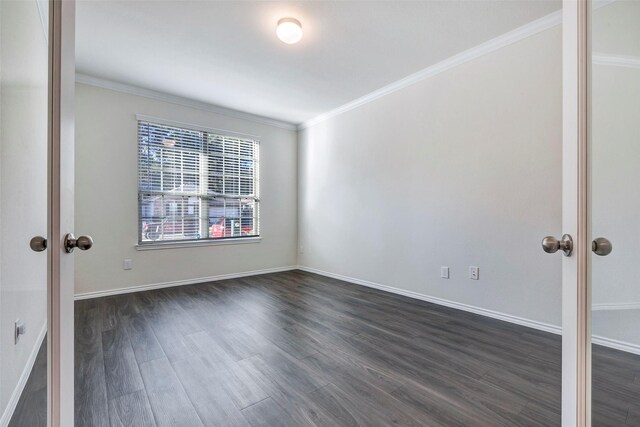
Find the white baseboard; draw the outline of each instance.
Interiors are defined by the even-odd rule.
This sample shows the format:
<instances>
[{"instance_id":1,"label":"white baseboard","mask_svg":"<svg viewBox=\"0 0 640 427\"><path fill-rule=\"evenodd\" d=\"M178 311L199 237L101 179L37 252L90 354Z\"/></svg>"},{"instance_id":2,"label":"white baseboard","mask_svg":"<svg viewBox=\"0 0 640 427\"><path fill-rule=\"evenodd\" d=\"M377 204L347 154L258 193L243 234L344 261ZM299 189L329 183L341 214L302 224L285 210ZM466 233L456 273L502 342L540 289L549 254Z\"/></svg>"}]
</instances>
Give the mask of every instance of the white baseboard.
<instances>
[{"instance_id":1,"label":"white baseboard","mask_svg":"<svg viewBox=\"0 0 640 427\"><path fill-rule=\"evenodd\" d=\"M182 280L145 285L134 286L101 291L83 293L75 294L75 300L81 300L130 293L179 286L195 284L221 280L239 278L257 275L280 272L294 270L298 268L297 266L286 266L284 267L279 267L235 273L224 274L220 275Z\"/></svg>"},{"instance_id":2,"label":"white baseboard","mask_svg":"<svg viewBox=\"0 0 640 427\"><path fill-rule=\"evenodd\" d=\"M188 285L272 273L288 271L297 269L359 285L377 289L411 298L430 302L435 304L465 311L550 333L561 334L561 327L559 326L496 311L444 299L401 289L364 280L324 271L304 266L286 266L273 268L205 277L122 288L103 291L75 294L75 300L81 300L165 288L170 287ZM640 346L599 336L593 336L592 343L640 355ZM1 423L0 427L5 427Z\"/></svg>"},{"instance_id":3,"label":"white baseboard","mask_svg":"<svg viewBox=\"0 0 640 427\"><path fill-rule=\"evenodd\" d=\"M393 287L324 271L304 266L298 266L299 270L305 271L333 278L358 285L369 287L404 296L473 313L535 329L560 335L562 332L562 327L538 321L503 313L483 308L426 295ZM640 355L640 345L620 341L599 336L593 336L592 343L627 352Z\"/></svg>"},{"instance_id":4,"label":"white baseboard","mask_svg":"<svg viewBox=\"0 0 640 427\"><path fill-rule=\"evenodd\" d=\"M6 407L0 419L0 427L7 427L16 408L30 374L31 374L35 361L44 339L47 331L46 322L40 331L33 348L27 360L18 382L13 391Z\"/></svg>"},{"instance_id":5,"label":"white baseboard","mask_svg":"<svg viewBox=\"0 0 640 427\"><path fill-rule=\"evenodd\" d=\"M640 355L640 346L638 345L621 341L600 336L593 335L592 339L592 343L595 344L626 352L635 354Z\"/></svg>"},{"instance_id":6,"label":"white baseboard","mask_svg":"<svg viewBox=\"0 0 640 427\"><path fill-rule=\"evenodd\" d=\"M561 327L533 320L474 306L414 292L372 282L341 275L303 266L298 266L298 269L309 272L364 286L377 289L411 298L429 302L436 304L461 310L512 323L556 334L561 334Z\"/></svg>"}]
</instances>

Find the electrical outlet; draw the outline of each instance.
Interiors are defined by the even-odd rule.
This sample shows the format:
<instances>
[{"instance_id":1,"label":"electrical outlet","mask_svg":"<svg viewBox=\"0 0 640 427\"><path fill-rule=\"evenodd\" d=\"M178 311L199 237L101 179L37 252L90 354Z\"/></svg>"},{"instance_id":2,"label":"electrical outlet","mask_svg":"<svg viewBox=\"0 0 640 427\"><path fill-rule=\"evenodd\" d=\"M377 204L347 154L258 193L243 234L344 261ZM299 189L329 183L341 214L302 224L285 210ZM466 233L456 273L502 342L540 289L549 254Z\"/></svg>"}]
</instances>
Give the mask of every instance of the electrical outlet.
<instances>
[{"instance_id":1,"label":"electrical outlet","mask_svg":"<svg viewBox=\"0 0 640 427\"><path fill-rule=\"evenodd\" d=\"M440 277L445 279L449 279L450 277L449 267L445 266L442 266L440 270Z\"/></svg>"},{"instance_id":2,"label":"electrical outlet","mask_svg":"<svg viewBox=\"0 0 640 427\"><path fill-rule=\"evenodd\" d=\"M469 269L469 279L475 280L479 280L479 267L474 266L470 266Z\"/></svg>"},{"instance_id":3,"label":"electrical outlet","mask_svg":"<svg viewBox=\"0 0 640 427\"><path fill-rule=\"evenodd\" d=\"M132 259L124 259L123 262L123 269L126 270L131 270L133 266Z\"/></svg>"},{"instance_id":4,"label":"electrical outlet","mask_svg":"<svg viewBox=\"0 0 640 427\"><path fill-rule=\"evenodd\" d=\"M21 335L24 335L26 332L26 324L19 319L17 319L14 324L14 344L17 344Z\"/></svg>"}]
</instances>

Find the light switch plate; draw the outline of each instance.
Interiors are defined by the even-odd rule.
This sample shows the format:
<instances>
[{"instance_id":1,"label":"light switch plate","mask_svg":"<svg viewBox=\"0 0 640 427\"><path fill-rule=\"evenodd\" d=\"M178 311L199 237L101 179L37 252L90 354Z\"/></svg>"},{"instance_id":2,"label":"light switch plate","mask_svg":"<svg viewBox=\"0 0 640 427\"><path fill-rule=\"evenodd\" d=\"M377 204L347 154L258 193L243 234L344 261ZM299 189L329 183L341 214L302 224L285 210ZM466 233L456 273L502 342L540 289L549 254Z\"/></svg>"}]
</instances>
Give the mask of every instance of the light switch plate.
<instances>
[{"instance_id":1,"label":"light switch plate","mask_svg":"<svg viewBox=\"0 0 640 427\"><path fill-rule=\"evenodd\" d=\"M445 279L449 279L450 278L450 274L449 267L445 266L442 266L440 272L440 277Z\"/></svg>"}]
</instances>

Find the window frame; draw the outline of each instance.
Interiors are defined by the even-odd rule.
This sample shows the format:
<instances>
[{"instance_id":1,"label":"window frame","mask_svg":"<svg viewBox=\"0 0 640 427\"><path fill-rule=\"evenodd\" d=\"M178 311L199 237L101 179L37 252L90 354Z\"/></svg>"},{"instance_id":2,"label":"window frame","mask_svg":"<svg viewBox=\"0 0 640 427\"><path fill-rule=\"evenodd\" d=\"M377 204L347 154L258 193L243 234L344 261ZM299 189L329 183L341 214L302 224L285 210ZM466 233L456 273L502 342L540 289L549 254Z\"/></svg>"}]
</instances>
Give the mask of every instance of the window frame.
<instances>
[{"instance_id":1,"label":"window frame","mask_svg":"<svg viewBox=\"0 0 640 427\"><path fill-rule=\"evenodd\" d=\"M138 250L148 250L237 244L256 243L261 242L260 189L260 150L261 142L259 136L164 119L140 114L136 114L137 152L136 160L137 164L137 243L134 247ZM143 236L142 196L150 192L142 190L141 183L141 171L140 152L142 143L140 131L141 123L177 128L181 130L193 132L202 132L207 139L213 136L251 141L254 147L253 166L254 170L252 182L254 191L252 196L243 197L241 194L236 197L229 197L229 195L212 196L206 197L200 190L200 194L191 197L197 197L200 201L204 198L211 200L217 197L222 200L241 199L251 199L254 204L254 216L256 234L246 236L210 237L210 217L208 213L204 218L202 212L198 212L200 220L207 219L207 237L191 239L176 239L144 241ZM171 192L166 192L161 190L152 192L163 196L167 195L174 196ZM208 174L204 178L208 179L213 176ZM239 173L238 178L243 178Z\"/></svg>"}]
</instances>

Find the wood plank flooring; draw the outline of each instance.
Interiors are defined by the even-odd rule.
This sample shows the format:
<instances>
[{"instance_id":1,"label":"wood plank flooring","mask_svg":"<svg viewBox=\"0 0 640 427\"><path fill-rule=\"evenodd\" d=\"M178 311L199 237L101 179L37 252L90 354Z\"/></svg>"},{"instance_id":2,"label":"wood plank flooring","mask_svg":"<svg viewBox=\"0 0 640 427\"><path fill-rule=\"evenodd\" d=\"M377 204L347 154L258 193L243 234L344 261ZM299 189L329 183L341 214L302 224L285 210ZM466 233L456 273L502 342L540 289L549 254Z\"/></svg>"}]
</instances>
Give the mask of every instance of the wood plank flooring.
<instances>
[{"instance_id":1,"label":"wood plank flooring","mask_svg":"<svg viewBox=\"0 0 640 427\"><path fill-rule=\"evenodd\" d=\"M8 427L46 427L47 423L47 356L47 341L45 337L39 350L33 367L21 396Z\"/></svg>"},{"instance_id":2,"label":"wood plank flooring","mask_svg":"<svg viewBox=\"0 0 640 427\"><path fill-rule=\"evenodd\" d=\"M559 336L299 271L292 271L76 302L76 426L373 426L560 426L561 341ZM640 357L594 345L594 426L640 425Z\"/></svg>"}]
</instances>

